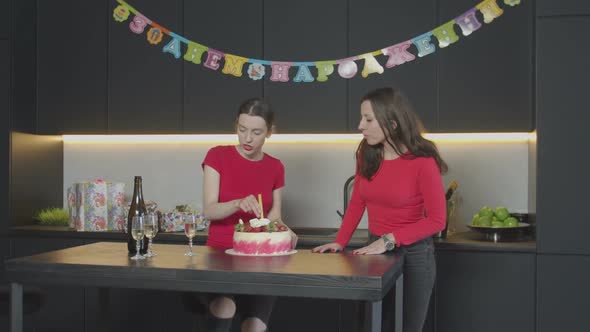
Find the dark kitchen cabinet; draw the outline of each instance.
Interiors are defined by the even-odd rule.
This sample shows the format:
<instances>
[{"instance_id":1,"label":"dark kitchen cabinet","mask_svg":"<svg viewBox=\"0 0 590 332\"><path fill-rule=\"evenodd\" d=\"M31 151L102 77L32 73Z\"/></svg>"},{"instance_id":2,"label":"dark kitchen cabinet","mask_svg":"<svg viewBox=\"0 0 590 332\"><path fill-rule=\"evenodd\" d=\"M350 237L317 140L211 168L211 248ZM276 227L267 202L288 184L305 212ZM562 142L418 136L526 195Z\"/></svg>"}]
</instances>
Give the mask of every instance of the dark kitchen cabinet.
<instances>
[{"instance_id":1,"label":"dark kitchen cabinet","mask_svg":"<svg viewBox=\"0 0 590 332\"><path fill-rule=\"evenodd\" d=\"M435 292L435 327L437 332L494 332L498 331L511 332L535 332L535 255L523 253L469 252L437 251L437 278Z\"/></svg>"},{"instance_id":2,"label":"dark kitchen cabinet","mask_svg":"<svg viewBox=\"0 0 590 332\"><path fill-rule=\"evenodd\" d=\"M222 73L224 61L220 61L221 66L216 70L203 66L209 54L206 52L201 58L201 65L181 59L176 60L170 54L159 54L158 57L164 57L166 62L182 63L183 71L184 102L183 131L187 133L201 134L206 133L235 133L234 123L239 106L245 99L263 96L262 82L252 80L246 75L247 64L245 64L240 77ZM184 36L190 40L223 52L244 57L261 59L263 55L263 15L262 0L248 1L216 2L212 1L202 2L184 1ZM282 122L282 114L279 109L278 119Z\"/></svg>"},{"instance_id":3,"label":"dark kitchen cabinet","mask_svg":"<svg viewBox=\"0 0 590 332\"><path fill-rule=\"evenodd\" d=\"M590 3L586 0L563 0L559 1L549 0L538 0L536 4L536 8L537 16L552 16L575 15L590 15Z\"/></svg>"},{"instance_id":4,"label":"dark kitchen cabinet","mask_svg":"<svg viewBox=\"0 0 590 332\"><path fill-rule=\"evenodd\" d=\"M3 9L0 13L0 40L9 39L10 23L11 4L10 0L0 0L0 8L4 8Z\"/></svg>"},{"instance_id":5,"label":"dark kitchen cabinet","mask_svg":"<svg viewBox=\"0 0 590 332\"><path fill-rule=\"evenodd\" d=\"M484 23L481 13L476 11L482 27L467 36L463 36L459 27L455 25L459 41L442 49L437 49L436 55L440 63L438 77L439 113L440 119L438 131L445 132L520 132L533 130L533 72L534 68L533 45L534 38L533 21L533 1L523 1L516 7L504 6L504 13L489 24ZM458 1L439 1L439 25L449 21L473 7L473 1L466 0Z\"/></svg>"},{"instance_id":6,"label":"dark kitchen cabinet","mask_svg":"<svg viewBox=\"0 0 590 332\"><path fill-rule=\"evenodd\" d=\"M385 73L362 78L364 60L356 60L358 72L351 80L340 77L337 64L326 82L294 82L299 66L291 67L288 83L271 82L272 67L265 65L266 75L262 80L252 80L247 75L247 62L240 77L222 73L225 61L215 70L203 66L210 52L202 54L199 64L183 59L188 46L181 42L179 58L162 50L173 39L167 35L155 46L147 41L149 25L139 34L132 32L129 25L135 15L122 22L116 22L111 15L118 3L95 0L81 4L71 0L54 3L25 0L11 2L14 14L14 107L12 121L14 130L44 134L92 134L233 133L235 115L241 102L250 97L265 96L277 109L277 130L284 133L356 132L359 118L359 100L367 91L384 86L398 87L407 94L428 130L436 132L507 131L527 131L533 129L532 99L533 57L533 4L526 1L515 7L506 7L504 14L469 37L460 36L458 43L393 68L385 68L388 56L376 56ZM257 0L231 3L147 0L135 5L137 10L156 23L187 39L226 53L244 57L280 61L305 61L334 60L364 54L403 42L427 32L467 10L474 4L466 0L451 2L428 0L410 2L380 0L368 2L350 1L344 4L336 0L296 3ZM317 79L317 68L310 67L313 78ZM410 52L417 54L415 46L410 46Z\"/></svg>"},{"instance_id":7,"label":"dark kitchen cabinet","mask_svg":"<svg viewBox=\"0 0 590 332\"><path fill-rule=\"evenodd\" d=\"M9 288L8 283L5 278L4 265L4 260L10 258L10 240L6 237L4 235L0 235L0 331L9 331L9 323L8 316L9 308Z\"/></svg>"},{"instance_id":8,"label":"dark kitchen cabinet","mask_svg":"<svg viewBox=\"0 0 590 332\"><path fill-rule=\"evenodd\" d=\"M347 5L339 0L318 1L304 0L295 2L291 1L264 1L264 58L276 61L313 61L343 58L347 56ZM346 132L348 128L347 107L347 81L338 76L336 69L324 82L317 82L317 70L315 66L307 66L314 78L314 82L293 82L301 67L293 65L289 72L289 82L274 82L269 80L272 70L267 66L264 87L264 94L277 110L277 130L283 133L331 133Z\"/></svg>"},{"instance_id":9,"label":"dark kitchen cabinet","mask_svg":"<svg viewBox=\"0 0 590 332\"><path fill-rule=\"evenodd\" d=\"M107 30L107 21L103 15L95 14L107 12L107 1L83 1L68 0L59 2L45 1L37 1L37 45L38 49L37 68L37 96L38 100L37 111L37 133L42 134L91 133L106 133L107 129Z\"/></svg>"},{"instance_id":10,"label":"dark kitchen cabinet","mask_svg":"<svg viewBox=\"0 0 590 332\"><path fill-rule=\"evenodd\" d=\"M339 315L341 305L350 301L342 301L322 299L279 297L275 303L269 324L269 331L293 332L304 331L321 331L332 332L355 331L348 326L343 326L342 319ZM306 319L297 319L302 317Z\"/></svg>"},{"instance_id":11,"label":"dark kitchen cabinet","mask_svg":"<svg viewBox=\"0 0 590 332\"><path fill-rule=\"evenodd\" d=\"M113 19L112 12L119 3L109 2L110 6L109 15L101 18L108 22L108 48L102 52L108 54L108 132L115 134L140 134L179 133L182 125L183 85L183 60L162 51L163 47L172 39L165 35L159 44L153 45L147 40L149 25L139 34L132 32L129 25L135 15L131 14L125 22L118 22ZM138 2L135 6L139 12L156 23L182 36L183 9L181 0L167 1L150 0ZM200 12L194 19L199 20L204 13Z\"/></svg>"},{"instance_id":12,"label":"dark kitchen cabinet","mask_svg":"<svg viewBox=\"0 0 590 332\"><path fill-rule=\"evenodd\" d=\"M546 253L590 254L590 243L587 238L590 228L586 215L582 211L587 204L587 189L590 185L590 178L586 175L590 166L590 157L584 152L587 147L587 129L590 118L587 103L587 59L587 55L590 51L589 43L580 43L575 49L571 49L571 41L585 39L590 28L590 16L574 17L542 18L537 20L537 50L538 54L537 89L537 126L538 130L537 147L537 234L538 252Z\"/></svg>"},{"instance_id":13,"label":"dark kitchen cabinet","mask_svg":"<svg viewBox=\"0 0 590 332\"><path fill-rule=\"evenodd\" d=\"M590 307L590 288L587 283L590 278L590 256L558 255L538 255L537 259L538 269L538 282L537 286L538 302L538 319L539 325L538 332L569 331L578 331L587 330L588 320L586 308Z\"/></svg>"},{"instance_id":14,"label":"dark kitchen cabinet","mask_svg":"<svg viewBox=\"0 0 590 332\"><path fill-rule=\"evenodd\" d=\"M377 1L350 1L349 16L349 55L352 56L371 52L406 41L429 31L436 25L436 15L437 1L433 0L413 1L387 0ZM360 116L360 99L369 91L379 87L390 86L399 88L408 96L426 128L432 131L437 130L437 60L439 54L435 53L424 57L416 56L414 60L392 68L385 67L388 57L382 55L375 58L383 66L384 70L383 74L375 73L366 78L361 77L361 72L364 66L364 61L356 61L359 71L356 76L349 81L350 87L348 97L349 117L349 129L356 133ZM409 50L412 54L418 54L412 45Z\"/></svg>"},{"instance_id":15,"label":"dark kitchen cabinet","mask_svg":"<svg viewBox=\"0 0 590 332\"><path fill-rule=\"evenodd\" d=\"M10 124L12 130L29 133L36 133L36 66L37 55L36 40L36 0L21 0L19 1L11 0L13 16L11 20L12 28L10 39L11 49L11 78Z\"/></svg>"},{"instance_id":16,"label":"dark kitchen cabinet","mask_svg":"<svg viewBox=\"0 0 590 332\"><path fill-rule=\"evenodd\" d=\"M10 107L10 49L8 40L0 40L0 155L4 156L0 165L0 220L9 221L9 181L10 177L9 166L10 138L10 117L9 113ZM5 234L7 230L8 222L0 222L0 234Z\"/></svg>"},{"instance_id":17,"label":"dark kitchen cabinet","mask_svg":"<svg viewBox=\"0 0 590 332\"><path fill-rule=\"evenodd\" d=\"M6 282L4 272L4 262L5 260L10 258L11 252L11 243L9 238L4 235L0 235L0 284L5 284Z\"/></svg>"},{"instance_id":18,"label":"dark kitchen cabinet","mask_svg":"<svg viewBox=\"0 0 590 332\"><path fill-rule=\"evenodd\" d=\"M150 332L173 331L205 331L205 329L196 328L196 319L184 306L182 299L182 293L178 292L145 290L141 289L100 288L86 287L85 292L85 304L86 332L122 332L135 331ZM137 319L137 317L149 317L149 319Z\"/></svg>"}]
</instances>

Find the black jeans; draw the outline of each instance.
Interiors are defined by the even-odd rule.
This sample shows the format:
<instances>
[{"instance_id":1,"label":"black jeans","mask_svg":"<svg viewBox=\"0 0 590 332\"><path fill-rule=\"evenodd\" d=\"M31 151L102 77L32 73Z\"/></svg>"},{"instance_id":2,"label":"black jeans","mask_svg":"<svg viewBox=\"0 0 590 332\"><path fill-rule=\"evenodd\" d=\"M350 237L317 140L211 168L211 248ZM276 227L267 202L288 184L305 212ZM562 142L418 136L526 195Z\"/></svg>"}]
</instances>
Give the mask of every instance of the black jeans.
<instances>
[{"instance_id":1,"label":"black jeans","mask_svg":"<svg viewBox=\"0 0 590 332\"><path fill-rule=\"evenodd\" d=\"M434 254L434 246L432 238L429 237L407 246L396 247L393 252L404 255L403 278L403 332L421 332L425 321L429 306L430 299L436 276L436 264ZM383 321L382 323L383 331L394 331L395 295L395 289L393 289L383 298ZM371 235L369 244L380 237Z\"/></svg>"}]
</instances>

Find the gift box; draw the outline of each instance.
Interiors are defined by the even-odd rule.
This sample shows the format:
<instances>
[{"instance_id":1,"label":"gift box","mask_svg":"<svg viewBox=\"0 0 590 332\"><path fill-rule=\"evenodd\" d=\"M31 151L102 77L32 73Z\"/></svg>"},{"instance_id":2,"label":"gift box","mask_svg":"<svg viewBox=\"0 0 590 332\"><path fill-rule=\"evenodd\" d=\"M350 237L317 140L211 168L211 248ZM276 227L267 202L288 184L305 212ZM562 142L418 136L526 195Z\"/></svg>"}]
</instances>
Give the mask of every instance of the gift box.
<instances>
[{"instance_id":1,"label":"gift box","mask_svg":"<svg viewBox=\"0 0 590 332\"><path fill-rule=\"evenodd\" d=\"M125 183L111 183L100 179L89 182L84 182L74 183L67 191L70 214L70 226L78 231L106 231L108 230L121 231L125 230L127 211L124 196Z\"/></svg>"},{"instance_id":2,"label":"gift box","mask_svg":"<svg viewBox=\"0 0 590 332\"><path fill-rule=\"evenodd\" d=\"M183 205L179 205L172 211L159 211L160 217L160 231L165 232L177 232L184 231L184 223L183 216L186 214L200 214L199 210L192 208L190 205L187 204ZM208 227L209 221L203 218L203 221L197 225L197 230L199 231L203 230Z\"/></svg>"},{"instance_id":3,"label":"gift box","mask_svg":"<svg viewBox=\"0 0 590 332\"><path fill-rule=\"evenodd\" d=\"M128 209L125 200L125 183L111 183L107 182L107 208L108 218L107 229L124 232L126 231Z\"/></svg>"},{"instance_id":4,"label":"gift box","mask_svg":"<svg viewBox=\"0 0 590 332\"><path fill-rule=\"evenodd\" d=\"M69 209L69 228L74 229L76 228L76 190L75 186L70 186L72 187L67 188L67 205Z\"/></svg>"},{"instance_id":5,"label":"gift box","mask_svg":"<svg viewBox=\"0 0 590 332\"><path fill-rule=\"evenodd\" d=\"M183 212L161 212L160 221L160 231L165 232L178 232L184 230Z\"/></svg>"}]
</instances>

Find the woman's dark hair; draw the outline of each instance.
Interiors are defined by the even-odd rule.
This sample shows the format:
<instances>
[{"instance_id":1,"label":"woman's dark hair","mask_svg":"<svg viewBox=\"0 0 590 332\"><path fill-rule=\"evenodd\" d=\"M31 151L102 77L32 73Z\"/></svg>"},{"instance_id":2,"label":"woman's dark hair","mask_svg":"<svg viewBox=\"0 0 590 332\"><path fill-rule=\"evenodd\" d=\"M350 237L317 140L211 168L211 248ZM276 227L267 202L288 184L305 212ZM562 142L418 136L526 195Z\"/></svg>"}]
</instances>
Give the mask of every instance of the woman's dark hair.
<instances>
[{"instance_id":1,"label":"woman's dark hair","mask_svg":"<svg viewBox=\"0 0 590 332\"><path fill-rule=\"evenodd\" d=\"M422 136L424 129L421 121L414 112L408 99L398 90L389 87L374 90L365 95L360 102L370 101L374 115L386 138L385 144L389 144L401 158L430 157L434 158L442 175L448 170L448 166L441 157L435 144ZM384 157L384 144L370 145L363 138L358 147L356 153L357 170L364 178L371 179L380 167ZM412 154L402 154L403 146Z\"/></svg>"},{"instance_id":2,"label":"woman's dark hair","mask_svg":"<svg viewBox=\"0 0 590 332\"><path fill-rule=\"evenodd\" d=\"M265 121L268 130L271 131L274 125L274 112L270 104L264 100L260 98L251 98L246 100L240 105L238 113L236 119L236 124L238 119L241 114L245 114L253 116L258 116L262 117Z\"/></svg>"}]
</instances>

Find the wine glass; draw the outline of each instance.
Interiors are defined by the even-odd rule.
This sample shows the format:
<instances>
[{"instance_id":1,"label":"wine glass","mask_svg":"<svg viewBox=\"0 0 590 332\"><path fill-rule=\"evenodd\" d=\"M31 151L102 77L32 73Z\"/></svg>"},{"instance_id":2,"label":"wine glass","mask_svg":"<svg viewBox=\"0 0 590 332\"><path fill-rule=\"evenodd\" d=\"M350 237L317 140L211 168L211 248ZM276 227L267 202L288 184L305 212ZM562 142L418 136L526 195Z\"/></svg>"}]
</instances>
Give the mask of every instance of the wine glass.
<instances>
[{"instance_id":1,"label":"wine glass","mask_svg":"<svg viewBox=\"0 0 590 332\"><path fill-rule=\"evenodd\" d=\"M144 216L133 216L132 221L132 226L131 233L133 238L136 242L136 252L135 256L131 257L132 260L142 260L146 258L140 254L140 245L145 233L144 230Z\"/></svg>"},{"instance_id":2,"label":"wine glass","mask_svg":"<svg viewBox=\"0 0 590 332\"><path fill-rule=\"evenodd\" d=\"M196 234L197 230L197 225L200 218L196 215L192 214L184 214L183 216L184 226L184 230L185 234L189 239L189 251L185 253L185 256L193 256L195 255L192 250L193 244L193 238Z\"/></svg>"},{"instance_id":3,"label":"wine glass","mask_svg":"<svg viewBox=\"0 0 590 332\"><path fill-rule=\"evenodd\" d=\"M148 245L148 249L145 257L153 257L158 255L152 251L153 246L152 239L156 236L157 232L158 224L158 219L156 214L150 213L145 217L144 224L144 228L145 236L149 239Z\"/></svg>"}]
</instances>

